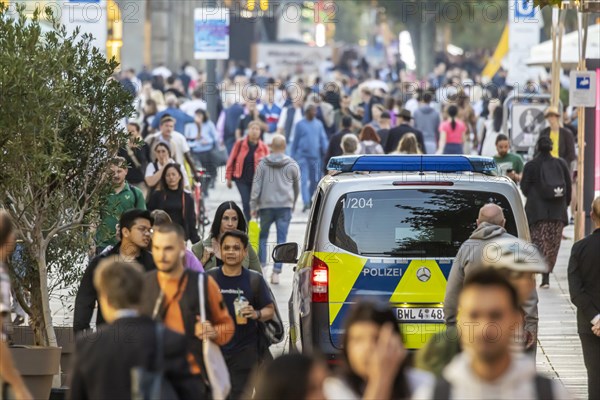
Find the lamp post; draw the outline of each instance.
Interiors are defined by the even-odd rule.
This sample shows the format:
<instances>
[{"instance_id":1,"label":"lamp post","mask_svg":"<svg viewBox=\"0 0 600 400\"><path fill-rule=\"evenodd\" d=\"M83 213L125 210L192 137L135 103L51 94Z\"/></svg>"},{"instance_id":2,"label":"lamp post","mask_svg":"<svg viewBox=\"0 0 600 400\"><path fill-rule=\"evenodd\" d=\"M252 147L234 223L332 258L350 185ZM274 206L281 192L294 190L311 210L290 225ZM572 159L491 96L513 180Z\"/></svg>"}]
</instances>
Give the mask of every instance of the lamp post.
<instances>
[{"instance_id":1,"label":"lamp post","mask_svg":"<svg viewBox=\"0 0 600 400\"><path fill-rule=\"evenodd\" d=\"M205 84L206 90L205 92L207 105L207 110L209 115L212 120L216 123L218 118L217 111L217 103L218 97L216 70L216 59L208 59L206 63L207 80ZM216 7L217 3L216 0L207 0L207 7L212 8Z\"/></svg>"}]
</instances>

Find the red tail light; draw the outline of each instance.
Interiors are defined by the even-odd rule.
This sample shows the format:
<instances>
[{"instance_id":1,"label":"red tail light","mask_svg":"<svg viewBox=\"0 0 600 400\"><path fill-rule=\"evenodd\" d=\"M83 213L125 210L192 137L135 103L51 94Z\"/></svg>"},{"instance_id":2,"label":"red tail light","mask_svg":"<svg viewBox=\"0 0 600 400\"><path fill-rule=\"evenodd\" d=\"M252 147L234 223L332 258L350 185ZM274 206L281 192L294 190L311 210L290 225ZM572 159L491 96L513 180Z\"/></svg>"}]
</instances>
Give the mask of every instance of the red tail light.
<instances>
[{"instance_id":1,"label":"red tail light","mask_svg":"<svg viewBox=\"0 0 600 400\"><path fill-rule=\"evenodd\" d=\"M312 269L311 273L312 301L318 303L328 302L328 267L326 263L319 259L315 257L313 257Z\"/></svg>"}]
</instances>

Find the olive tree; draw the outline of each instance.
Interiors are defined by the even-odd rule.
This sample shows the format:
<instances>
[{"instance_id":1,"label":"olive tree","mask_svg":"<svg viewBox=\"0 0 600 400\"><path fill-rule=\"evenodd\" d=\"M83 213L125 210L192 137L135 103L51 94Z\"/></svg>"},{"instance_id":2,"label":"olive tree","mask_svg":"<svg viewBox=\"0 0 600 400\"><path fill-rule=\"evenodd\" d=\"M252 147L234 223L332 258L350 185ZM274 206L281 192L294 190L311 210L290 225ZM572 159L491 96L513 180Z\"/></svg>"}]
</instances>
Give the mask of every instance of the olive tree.
<instances>
[{"instance_id":1,"label":"olive tree","mask_svg":"<svg viewBox=\"0 0 600 400\"><path fill-rule=\"evenodd\" d=\"M90 242L91 233L89 227L95 224L110 188L109 162L128 138L121 121L132 112L132 98L112 76L118 65L114 59L108 61L100 51L91 45L92 36L67 31L50 9L36 10L32 17L27 16L22 5L10 10L0 3L0 204L11 214L19 237L23 242L27 268L16 270L14 276L19 300L28 314L37 345L56 346L49 298L50 272L64 284L72 284L86 252L85 243ZM42 10L54 28L42 34L40 22ZM23 301L21 288L31 293L29 302Z\"/></svg>"}]
</instances>

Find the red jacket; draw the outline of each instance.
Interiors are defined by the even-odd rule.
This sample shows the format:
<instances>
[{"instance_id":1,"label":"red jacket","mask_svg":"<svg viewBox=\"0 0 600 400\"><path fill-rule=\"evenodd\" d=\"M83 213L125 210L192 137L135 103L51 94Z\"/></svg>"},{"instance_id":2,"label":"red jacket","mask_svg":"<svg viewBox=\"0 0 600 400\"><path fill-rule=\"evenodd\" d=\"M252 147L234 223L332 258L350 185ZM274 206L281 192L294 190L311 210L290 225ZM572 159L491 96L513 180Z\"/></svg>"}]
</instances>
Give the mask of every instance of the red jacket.
<instances>
[{"instance_id":1,"label":"red jacket","mask_svg":"<svg viewBox=\"0 0 600 400\"><path fill-rule=\"evenodd\" d=\"M226 167L226 179L230 180L242 177L243 164L249 150L248 140L247 137L236 141L228 159ZM254 171L255 171L261 159L269 154L269 147L264 143L260 139L254 154Z\"/></svg>"}]
</instances>

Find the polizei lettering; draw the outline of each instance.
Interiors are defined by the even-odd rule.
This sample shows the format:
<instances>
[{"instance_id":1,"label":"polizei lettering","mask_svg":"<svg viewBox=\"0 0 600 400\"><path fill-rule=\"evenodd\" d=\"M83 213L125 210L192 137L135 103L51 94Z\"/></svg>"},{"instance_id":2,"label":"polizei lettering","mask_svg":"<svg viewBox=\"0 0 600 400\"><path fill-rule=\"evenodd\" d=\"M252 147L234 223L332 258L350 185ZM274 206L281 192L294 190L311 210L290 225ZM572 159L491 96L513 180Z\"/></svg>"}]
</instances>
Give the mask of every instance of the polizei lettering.
<instances>
[{"instance_id":1,"label":"polizei lettering","mask_svg":"<svg viewBox=\"0 0 600 400\"><path fill-rule=\"evenodd\" d=\"M363 268L363 276L382 277L398 277L402 275L402 269L398 268L370 268L366 267L368 268Z\"/></svg>"}]
</instances>

